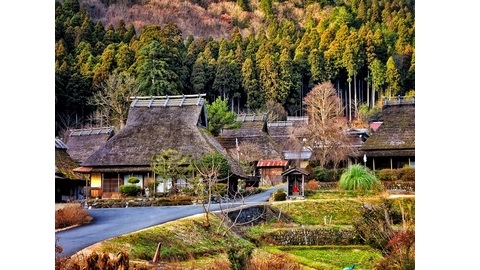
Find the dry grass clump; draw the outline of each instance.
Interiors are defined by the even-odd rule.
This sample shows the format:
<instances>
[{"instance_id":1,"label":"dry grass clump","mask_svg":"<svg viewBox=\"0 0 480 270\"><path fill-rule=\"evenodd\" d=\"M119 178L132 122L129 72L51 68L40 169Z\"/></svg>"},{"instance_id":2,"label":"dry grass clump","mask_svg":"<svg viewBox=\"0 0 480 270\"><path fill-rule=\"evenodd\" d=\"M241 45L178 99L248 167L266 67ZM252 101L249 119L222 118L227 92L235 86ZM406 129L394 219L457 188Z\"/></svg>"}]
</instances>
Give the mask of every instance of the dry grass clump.
<instances>
[{"instance_id":1,"label":"dry grass clump","mask_svg":"<svg viewBox=\"0 0 480 270\"><path fill-rule=\"evenodd\" d=\"M130 262L129 257L127 253L120 252L116 255L105 253L96 253L95 251L88 255L81 255L73 256L69 258L56 258L55 263L55 270L69 270L73 269L96 270L129 270L127 269L145 270L160 269L155 266L150 266L147 264L135 264Z\"/></svg>"},{"instance_id":2,"label":"dry grass clump","mask_svg":"<svg viewBox=\"0 0 480 270\"><path fill-rule=\"evenodd\" d=\"M85 209L79 204L71 204L59 209L55 211L55 229L60 229L75 225L83 224L91 221L91 217L90 217Z\"/></svg>"}]
</instances>

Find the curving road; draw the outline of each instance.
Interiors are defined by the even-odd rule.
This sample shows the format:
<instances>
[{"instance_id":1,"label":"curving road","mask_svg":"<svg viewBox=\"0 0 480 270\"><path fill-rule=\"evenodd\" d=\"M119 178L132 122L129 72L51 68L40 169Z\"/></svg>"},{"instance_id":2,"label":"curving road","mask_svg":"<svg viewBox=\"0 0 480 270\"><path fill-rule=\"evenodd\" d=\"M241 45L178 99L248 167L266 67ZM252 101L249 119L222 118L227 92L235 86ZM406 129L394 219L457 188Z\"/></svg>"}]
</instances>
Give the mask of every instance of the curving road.
<instances>
[{"instance_id":1,"label":"curving road","mask_svg":"<svg viewBox=\"0 0 480 270\"><path fill-rule=\"evenodd\" d=\"M55 233L58 245L62 247L63 252L56 255L60 257L67 257L71 256L85 248L104 240L158 225L181 218L203 213L202 205L189 205L185 206L169 206L147 207L95 209L89 209L88 214L93 217L93 221L85 225L61 231ZM267 190L261 193L247 197L242 201L226 204L221 204L225 209L226 205L230 208L250 204L257 204L267 202L271 194L280 188L286 189L286 185L281 185ZM220 205L212 203L210 211L215 211L219 210Z\"/></svg>"}]
</instances>

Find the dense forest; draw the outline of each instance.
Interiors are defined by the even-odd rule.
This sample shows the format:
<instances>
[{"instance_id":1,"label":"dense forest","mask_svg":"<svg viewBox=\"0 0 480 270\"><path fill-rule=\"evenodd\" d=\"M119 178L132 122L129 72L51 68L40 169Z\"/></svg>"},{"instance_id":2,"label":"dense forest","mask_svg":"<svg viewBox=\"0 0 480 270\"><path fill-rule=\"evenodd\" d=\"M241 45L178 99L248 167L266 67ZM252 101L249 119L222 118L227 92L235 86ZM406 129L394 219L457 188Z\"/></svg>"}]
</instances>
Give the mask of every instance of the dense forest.
<instances>
[{"instance_id":1,"label":"dense forest","mask_svg":"<svg viewBox=\"0 0 480 270\"><path fill-rule=\"evenodd\" d=\"M106 110L97 95L113 88L111 95L121 99L133 95L155 96L206 93L208 103L220 97L228 101L228 106L236 113L262 113L270 107L281 106L289 116L304 116L303 98L314 86L326 81L332 82L344 106L345 117L353 122L362 110L375 110L382 99L400 96L415 96L415 5L413 0L241 0L234 1L200 0L165 1L160 0L57 0L55 4L55 94L56 136L62 136L66 129L113 125L120 127L118 112Z\"/></svg>"}]
</instances>

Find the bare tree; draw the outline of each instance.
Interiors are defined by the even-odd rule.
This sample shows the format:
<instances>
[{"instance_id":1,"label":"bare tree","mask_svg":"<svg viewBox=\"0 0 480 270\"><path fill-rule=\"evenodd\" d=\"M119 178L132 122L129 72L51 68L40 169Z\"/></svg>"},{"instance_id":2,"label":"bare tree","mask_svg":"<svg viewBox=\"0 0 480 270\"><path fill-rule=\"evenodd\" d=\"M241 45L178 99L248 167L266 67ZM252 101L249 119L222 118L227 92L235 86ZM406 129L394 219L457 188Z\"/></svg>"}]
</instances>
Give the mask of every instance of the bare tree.
<instances>
[{"instance_id":1,"label":"bare tree","mask_svg":"<svg viewBox=\"0 0 480 270\"><path fill-rule=\"evenodd\" d=\"M257 143L246 141L244 141L239 144L237 148L229 150L229 154L236 160L239 162L244 173L251 175L255 166L252 162L262 159L262 155L260 150L261 146Z\"/></svg>"},{"instance_id":2,"label":"bare tree","mask_svg":"<svg viewBox=\"0 0 480 270\"><path fill-rule=\"evenodd\" d=\"M198 160L193 162L194 167L198 173L196 178L193 179L193 185L202 204L204 211L206 220L205 227L210 227L210 209L214 198L218 198L222 192L219 188L218 183L228 179L231 173L230 166L226 158L222 155L218 153L211 153L203 156Z\"/></svg>"},{"instance_id":3,"label":"bare tree","mask_svg":"<svg viewBox=\"0 0 480 270\"><path fill-rule=\"evenodd\" d=\"M267 101L262 108L255 112L255 113L259 115L264 114L266 115L268 121L271 122L285 120L287 115L286 111L281 104L272 100L267 100Z\"/></svg>"},{"instance_id":4,"label":"bare tree","mask_svg":"<svg viewBox=\"0 0 480 270\"><path fill-rule=\"evenodd\" d=\"M90 104L100 107L100 109L106 111L110 117L109 118L121 129L125 126L131 101L130 97L138 95L140 88L135 82L135 78L127 73L119 73L115 72L110 74L107 80L101 84L101 90L93 95L90 101Z\"/></svg>"},{"instance_id":5,"label":"bare tree","mask_svg":"<svg viewBox=\"0 0 480 270\"><path fill-rule=\"evenodd\" d=\"M343 160L347 159L352 150L352 145L346 132L348 127L346 120L343 116L343 108L332 83L328 82L324 82L314 87L307 95L304 99L304 102L309 119L306 126L295 131L293 137L302 141L296 143L297 146L306 147L310 148L313 153L313 157L318 161L319 165L323 167L328 164L332 163L336 166Z\"/></svg>"}]
</instances>

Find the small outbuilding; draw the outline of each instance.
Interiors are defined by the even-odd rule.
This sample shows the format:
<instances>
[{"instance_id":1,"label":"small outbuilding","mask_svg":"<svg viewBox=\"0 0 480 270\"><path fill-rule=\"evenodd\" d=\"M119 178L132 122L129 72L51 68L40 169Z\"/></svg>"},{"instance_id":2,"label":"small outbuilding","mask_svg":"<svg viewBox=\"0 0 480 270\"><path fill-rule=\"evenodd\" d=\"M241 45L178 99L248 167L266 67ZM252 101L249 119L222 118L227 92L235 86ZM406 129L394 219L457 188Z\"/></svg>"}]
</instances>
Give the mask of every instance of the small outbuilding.
<instances>
[{"instance_id":1,"label":"small outbuilding","mask_svg":"<svg viewBox=\"0 0 480 270\"><path fill-rule=\"evenodd\" d=\"M287 184L287 194L288 198L296 199L297 198L305 198L305 189L304 191L305 183L305 179L309 174L309 172L303 169L295 167L293 167L283 172L282 175L284 178Z\"/></svg>"},{"instance_id":2,"label":"small outbuilding","mask_svg":"<svg viewBox=\"0 0 480 270\"><path fill-rule=\"evenodd\" d=\"M288 160L259 160L256 165L258 172L259 177L260 175L260 181L262 185L269 186L273 186L279 184L281 184L283 180L282 173L287 166Z\"/></svg>"}]
</instances>

